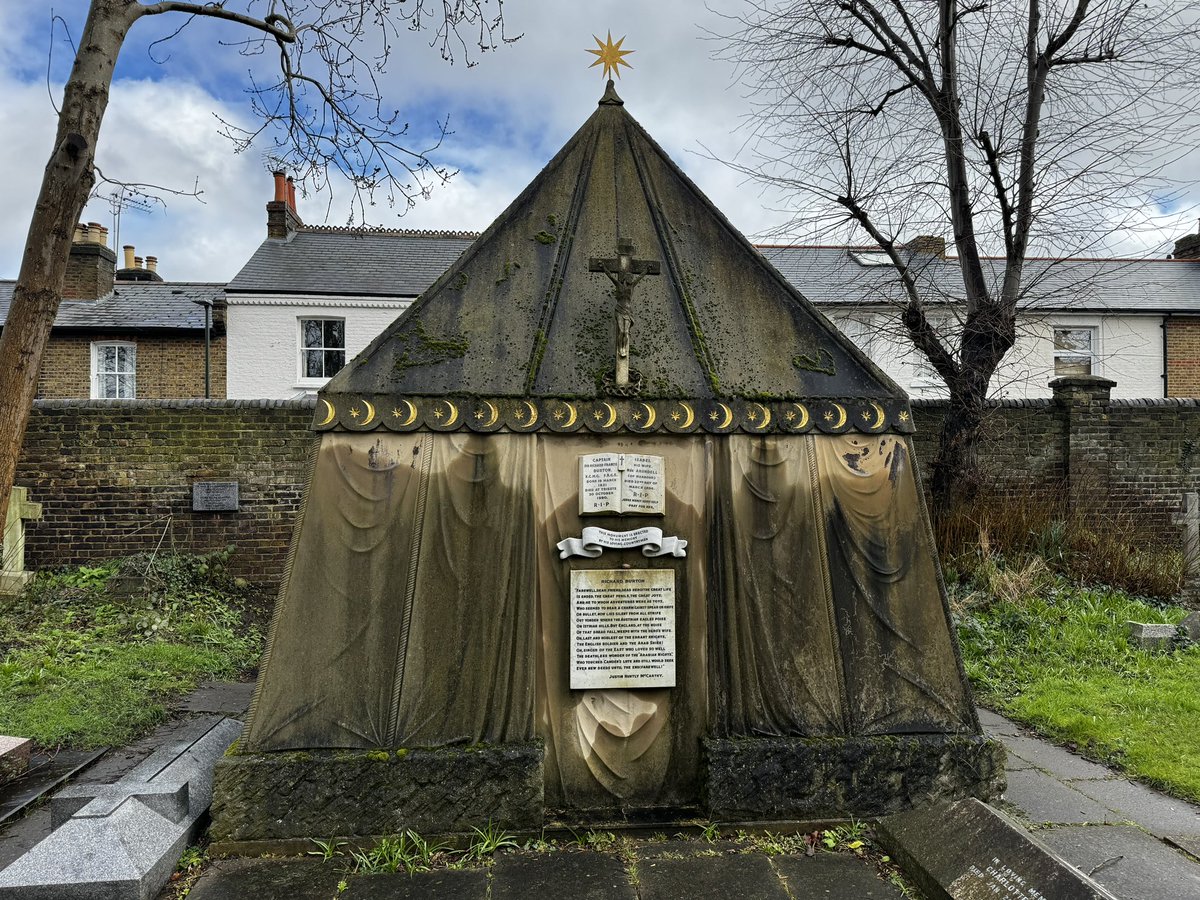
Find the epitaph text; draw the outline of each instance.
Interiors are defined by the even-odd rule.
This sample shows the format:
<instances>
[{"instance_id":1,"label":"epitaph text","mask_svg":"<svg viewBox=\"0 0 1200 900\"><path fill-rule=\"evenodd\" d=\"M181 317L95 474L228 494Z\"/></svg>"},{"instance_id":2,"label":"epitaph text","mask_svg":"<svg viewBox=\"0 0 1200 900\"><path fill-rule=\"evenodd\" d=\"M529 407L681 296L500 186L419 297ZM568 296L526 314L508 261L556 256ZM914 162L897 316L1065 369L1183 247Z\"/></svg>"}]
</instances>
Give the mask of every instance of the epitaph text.
<instances>
[{"instance_id":1,"label":"epitaph text","mask_svg":"<svg viewBox=\"0 0 1200 900\"><path fill-rule=\"evenodd\" d=\"M665 513L665 473L664 458L660 456L618 453L606 453L580 457L580 515L587 515L609 513L655 515Z\"/></svg>"},{"instance_id":2,"label":"epitaph text","mask_svg":"<svg viewBox=\"0 0 1200 900\"><path fill-rule=\"evenodd\" d=\"M570 661L571 689L673 687L675 683L675 572L670 569L593 570L575 570L571 574L571 634Z\"/></svg>"}]
</instances>

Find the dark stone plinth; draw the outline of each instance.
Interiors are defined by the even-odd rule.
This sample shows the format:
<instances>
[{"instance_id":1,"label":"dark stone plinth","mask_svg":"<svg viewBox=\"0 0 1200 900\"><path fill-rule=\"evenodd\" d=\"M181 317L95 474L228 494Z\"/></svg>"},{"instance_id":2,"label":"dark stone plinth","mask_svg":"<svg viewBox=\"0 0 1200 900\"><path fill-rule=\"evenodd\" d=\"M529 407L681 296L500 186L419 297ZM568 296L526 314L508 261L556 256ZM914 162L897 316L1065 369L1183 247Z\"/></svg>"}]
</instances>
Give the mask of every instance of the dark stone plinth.
<instances>
[{"instance_id":1,"label":"dark stone plinth","mask_svg":"<svg viewBox=\"0 0 1200 900\"><path fill-rule=\"evenodd\" d=\"M1114 900L1112 894L1046 848L1017 824L982 802L965 800L949 804L940 803L886 818L877 825L878 839L907 875L931 900L982 900L999 896L1013 900Z\"/></svg>"},{"instance_id":2,"label":"dark stone plinth","mask_svg":"<svg viewBox=\"0 0 1200 900\"><path fill-rule=\"evenodd\" d=\"M935 799L994 798L1004 790L1004 749L999 742L979 736L930 736L924 735L805 739L797 738L757 738L709 739L704 742L707 761L706 803L713 819L798 819L820 817L873 817L892 813Z\"/></svg>"},{"instance_id":3,"label":"dark stone plinth","mask_svg":"<svg viewBox=\"0 0 1200 900\"><path fill-rule=\"evenodd\" d=\"M464 832L492 821L510 829L539 829L543 821L543 746L539 743L493 745L467 749L451 748L356 752L318 751L227 755L216 765L211 834L214 844L393 834L409 828L424 834Z\"/></svg>"}]
</instances>

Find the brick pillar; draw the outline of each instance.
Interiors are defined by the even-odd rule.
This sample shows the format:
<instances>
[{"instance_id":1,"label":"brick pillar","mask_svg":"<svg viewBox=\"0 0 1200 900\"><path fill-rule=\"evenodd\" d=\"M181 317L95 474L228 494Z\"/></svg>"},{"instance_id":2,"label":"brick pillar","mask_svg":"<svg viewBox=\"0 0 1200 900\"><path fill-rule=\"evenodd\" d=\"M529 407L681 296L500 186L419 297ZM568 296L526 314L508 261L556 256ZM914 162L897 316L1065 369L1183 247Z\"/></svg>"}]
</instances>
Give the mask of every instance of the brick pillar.
<instances>
[{"instance_id":1,"label":"brick pillar","mask_svg":"<svg viewBox=\"0 0 1200 900\"><path fill-rule=\"evenodd\" d=\"M1097 376L1071 376L1054 379L1049 384L1053 392L1053 399L1065 421L1064 469L1067 499L1071 509L1078 512L1098 511L1105 506L1110 487L1110 443L1108 410L1111 391L1116 382Z\"/></svg>"}]
</instances>

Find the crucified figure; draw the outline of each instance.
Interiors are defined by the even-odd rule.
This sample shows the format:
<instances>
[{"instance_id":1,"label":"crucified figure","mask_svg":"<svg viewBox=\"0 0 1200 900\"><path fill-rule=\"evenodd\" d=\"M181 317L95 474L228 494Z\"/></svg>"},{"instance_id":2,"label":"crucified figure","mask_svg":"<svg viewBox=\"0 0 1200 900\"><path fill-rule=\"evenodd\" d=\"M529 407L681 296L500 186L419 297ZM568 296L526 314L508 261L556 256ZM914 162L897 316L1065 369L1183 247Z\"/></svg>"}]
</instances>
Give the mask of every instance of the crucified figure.
<instances>
[{"instance_id":1,"label":"crucified figure","mask_svg":"<svg viewBox=\"0 0 1200 900\"><path fill-rule=\"evenodd\" d=\"M593 258L589 260L589 271L605 273L614 286L616 330L616 351L615 384L622 386L629 384L630 335L632 324L631 301L633 288L647 275L660 275L660 265L658 261L633 259L634 246L631 240L618 237L618 256L611 258Z\"/></svg>"}]
</instances>

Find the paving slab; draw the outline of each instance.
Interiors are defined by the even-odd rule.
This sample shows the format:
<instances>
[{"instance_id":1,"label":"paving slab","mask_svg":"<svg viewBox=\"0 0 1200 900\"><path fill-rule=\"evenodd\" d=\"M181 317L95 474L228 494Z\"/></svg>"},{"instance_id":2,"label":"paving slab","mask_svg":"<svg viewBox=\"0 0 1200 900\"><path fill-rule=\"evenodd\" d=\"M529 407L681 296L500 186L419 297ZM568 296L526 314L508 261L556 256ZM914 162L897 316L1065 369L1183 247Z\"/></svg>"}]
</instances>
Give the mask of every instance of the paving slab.
<instances>
[{"instance_id":1,"label":"paving slab","mask_svg":"<svg viewBox=\"0 0 1200 900\"><path fill-rule=\"evenodd\" d=\"M38 753L33 755L27 772L0 788L0 824L21 812L38 799L97 760L106 750L100 749L87 751L62 751L51 754Z\"/></svg>"},{"instance_id":2,"label":"paving slab","mask_svg":"<svg viewBox=\"0 0 1200 900\"><path fill-rule=\"evenodd\" d=\"M1124 900L1200 900L1200 865L1134 826L1063 826L1039 832L1040 839L1067 860Z\"/></svg>"},{"instance_id":3,"label":"paving slab","mask_svg":"<svg viewBox=\"0 0 1200 900\"><path fill-rule=\"evenodd\" d=\"M1159 838L1169 834L1200 836L1200 808L1181 800L1173 798L1122 778L1104 780L1067 781L1066 784L1120 814L1121 818L1134 822Z\"/></svg>"},{"instance_id":4,"label":"paving slab","mask_svg":"<svg viewBox=\"0 0 1200 900\"><path fill-rule=\"evenodd\" d=\"M352 900L488 900L488 871L483 869L475 870L420 872L409 875L405 873L351 876L348 880L348 889L330 900L345 898ZM556 896L565 897L574 896L565 892ZM530 897L539 896L531 893Z\"/></svg>"},{"instance_id":5,"label":"paving slab","mask_svg":"<svg viewBox=\"0 0 1200 900\"><path fill-rule=\"evenodd\" d=\"M991 710L980 708L976 710L982 726L986 732L999 736L1020 736L1022 733L1018 724Z\"/></svg>"},{"instance_id":6,"label":"paving slab","mask_svg":"<svg viewBox=\"0 0 1200 900\"><path fill-rule=\"evenodd\" d=\"M1004 800L1018 809L1032 823L1085 824L1121 823L1130 820L1128 816L1115 812L1093 798L1036 769L1014 771L1009 774L1008 785L1004 795ZM1100 782L1085 782L1092 785Z\"/></svg>"},{"instance_id":7,"label":"paving slab","mask_svg":"<svg viewBox=\"0 0 1200 900\"><path fill-rule=\"evenodd\" d=\"M768 857L756 853L732 856L673 859L658 858L638 863L639 900L727 900L734 897L754 898L758 900L788 900L788 891Z\"/></svg>"},{"instance_id":8,"label":"paving slab","mask_svg":"<svg viewBox=\"0 0 1200 900\"><path fill-rule=\"evenodd\" d=\"M903 900L905 895L895 886L881 879L871 864L850 854L818 852L815 856L778 856L772 858L773 867L783 876L792 900L831 900L836 897L851 900Z\"/></svg>"},{"instance_id":9,"label":"paving slab","mask_svg":"<svg viewBox=\"0 0 1200 900\"><path fill-rule=\"evenodd\" d=\"M1011 737L1005 736L1002 741L1009 753L1027 761L1061 779L1099 779L1115 777L1114 771L1097 763L1085 759L1063 748L1034 737L1024 736Z\"/></svg>"},{"instance_id":10,"label":"paving slab","mask_svg":"<svg viewBox=\"0 0 1200 900\"><path fill-rule=\"evenodd\" d=\"M623 863L616 855L582 851L560 851L543 854L523 853L507 853L497 856L492 869L491 900L559 900L566 898L579 900L637 900L637 894Z\"/></svg>"},{"instance_id":11,"label":"paving slab","mask_svg":"<svg viewBox=\"0 0 1200 900\"><path fill-rule=\"evenodd\" d=\"M1171 834L1165 836L1164 840L1194 857L1200 862L1200 836L1192 835L1183 835Z\"/></svg>"},{"instance_id":12,"label":"paving slab","mask_svg":"<svg viewBox=\"0 0 1200 900\"><path fill-rule=\"evenodd\" d=\"M181 700L176 709L191 713L206 713L217 714L241 720L249 708L255 686L253 683L205 682Z\"/></svg>"},{"instance_id":13,"label":"paving slab","mask_svg":"<svg viewBox=\"0 0 1200 900\"><path fill-rule=\"evenodd\" d=\"M315 860L281 860L234 859L214 861L204 872L188 894L188 900L293 900L329 900L336 895L337 883L344 877L334 866Z\"/></svg>"}]
</instances>

